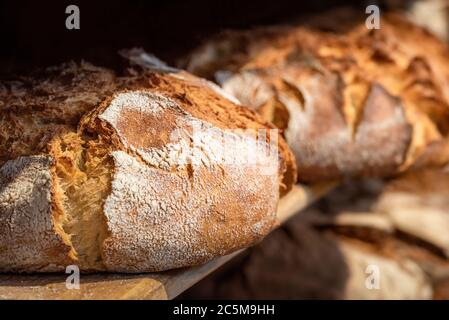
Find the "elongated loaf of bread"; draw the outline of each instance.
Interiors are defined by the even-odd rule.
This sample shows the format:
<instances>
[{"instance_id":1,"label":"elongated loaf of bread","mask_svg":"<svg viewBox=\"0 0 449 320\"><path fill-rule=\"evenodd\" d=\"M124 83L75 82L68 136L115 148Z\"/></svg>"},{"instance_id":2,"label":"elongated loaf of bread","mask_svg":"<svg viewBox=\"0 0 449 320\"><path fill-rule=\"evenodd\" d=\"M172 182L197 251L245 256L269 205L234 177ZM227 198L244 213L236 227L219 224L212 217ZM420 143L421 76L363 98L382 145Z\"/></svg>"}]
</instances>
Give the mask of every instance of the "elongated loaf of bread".
<instances>
[{"instance_id":1,"label":"elongated loaf of bread","mask_svg":"<svg viewBox=\"0 0 449 320\"><path fill-rule=\"evenodd\" d=\"M198 49L188 58L185 67L191 72L216 80L228 92L236 96L243 104L253 106L264 118L272 121L283 130L287 141L295 154L300 180L311 182L319 180L364 175L387 176L408 169L416 163L426 165L430 162L446 162L448 152L439 152L437 157L426 155L429 147L434 149L446 140L449 127L449 54L446 46L429 33L399 16L383 14L381 21L381 29L368 30L364 22L342 28L332 28L332 24L338 26L340 21L332 21L332 15L327 16L326 32L318 29L320 19L309 19L315 22L315 26L282 26L221 34ZM440 146L446 151L448 143Z\"/></svg>"},{"instance_id":2,"label":"elongated loaf of bread","mask_svg":"<svg viewBox=\"0 0 449 320\"><path fill-rule=\"evenodd\" d=\"M263 238L276 224L276 209L279 196L289 190L296 176L294 159L283 138L255 113L234 103L208 82L184 72L173 73L132 71L128 76L118 77L114 72L84 63L51 68L37 75L0 83L0 272L51 272L64 270L67 265L77 265L84 271L142 272L157 271L203 263L213 258L253 244Z\"/></svg>"}]
</instances>

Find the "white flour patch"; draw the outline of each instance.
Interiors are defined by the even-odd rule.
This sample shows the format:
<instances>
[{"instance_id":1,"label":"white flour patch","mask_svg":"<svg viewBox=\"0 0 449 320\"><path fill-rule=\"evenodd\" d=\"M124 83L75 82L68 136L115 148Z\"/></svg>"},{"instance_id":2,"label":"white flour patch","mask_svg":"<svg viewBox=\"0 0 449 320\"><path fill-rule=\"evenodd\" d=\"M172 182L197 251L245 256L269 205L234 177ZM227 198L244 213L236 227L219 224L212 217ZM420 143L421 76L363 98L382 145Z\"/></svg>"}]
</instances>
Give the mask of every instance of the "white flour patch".
<instances>
[{"instance_id":1,"label":"white flour patch","mask_svg":"<svg viewBox=\"0 0 449 320\"><path fill-rule=\"evenodd\" d=\"M194 171L192 178L176 172L169 172L148 166L122 151L112 152L115 165L115 173L112 183L112 192L105 202L104 211L111 237L106 239L103 247L105 264L113 271L159 271L204 262L219 254L225 254L241 247L244 242L263 237L270 229L276 218L277 191L278 185L277 175L269 176L259 176L243 167L216 167ZM217 238L231 243L226 248L220 240L216 245L209 244ZM247 183L250 176L255 178L253 183ZM266 192L273 192L275 194L267 196ZM227 222L231 217L235 223ZM226 171L224 175L222 169Z\"/></svg>"},{"instance_id":2,"label":"white flour patch","mask_svg":"<svg viewBox=\"0 0 449 320\"><path fill-rule=\"evenodd\" d=\"M49 252L60 250L62 257L65 253L61 249L64 245L54 230L51 207L52 201L51 189L52 183L50 168L52 163L52 158L48 156L27 156L6 162L0 169L0 270L22 270L29 269L44 271L53 271L60 270L65 267L55 264L59 262L64 263L65 258L58 262L59 255Z\"/></svg>"},{"instance_id":3,"label":"white flour patch","mask_svg":"<svg viewBox=\"0 0 449 320\"><path fill-rule=\"evenodd\" d=\"M157 94L138 91L119 94L99 118L110 123L117 132L122 143L128 148L140 155L145 162L155 167L167 170L184 170L187 165L200 166L205 166L229 164L237 165L246 164L261 165L266 169L263 174L272 174L278 170L278 149L277 140L273 139L272 143L268 144L266 140L267 133L265 128L257 132L253 130L223 130L215 127L208 123L193 117L180 108L175 101ZM126 136L119 128L120 116L124 110L132 110L147 115L157 115L167 109L174 109L176 128L170 135L170 142L161 147L137 147L129 142ZM278 137L278 132L271 132L270 137Z\"/></svg>"}]
</instances>

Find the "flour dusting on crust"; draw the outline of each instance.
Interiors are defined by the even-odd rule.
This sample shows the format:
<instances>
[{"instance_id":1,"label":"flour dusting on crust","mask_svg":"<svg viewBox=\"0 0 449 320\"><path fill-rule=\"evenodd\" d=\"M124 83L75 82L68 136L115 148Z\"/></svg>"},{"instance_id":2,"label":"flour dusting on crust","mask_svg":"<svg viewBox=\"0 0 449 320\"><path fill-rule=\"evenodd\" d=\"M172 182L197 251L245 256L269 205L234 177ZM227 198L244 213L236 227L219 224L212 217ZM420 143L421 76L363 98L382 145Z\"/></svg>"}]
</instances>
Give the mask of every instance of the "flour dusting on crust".
<instances>
[{"instance_id":1,"label":"flour dusting on crust","mask_svg":"<svg viewBox=\"0 0 449 320\"><path fill-rule=\"evenodd\" d=\"M257 161L265 166L265 171L270 173L278 171L278 152L266 152L278 147L267 144L265 137L256 141L256 131L243 132L219 129L206 122L196 118L186 112L174 101L158 94L142 91L133 91L119 94L113 99L107 108L99 117L110 124L117 133L122 143L128 148L139 155L149 165L166 170L184 170L187 165L200 166L208 166L227 163L238 165ZM171 121L171 123L155 131L168 131L168 139L164 144L159 141L142 141L142 136L149 133L143 132L130 134L128 129L131 125L124 115L130 110L139 112L132 118L140 117L148 120L149 126ZM142 130L149 131L153 128L142 128Z\"/></svg>"},{"instance_id":2,"label":"flour dusting on crust","mask_svg":"<svg viewBox=\"0 0 449 320\"><path fill-rule=\"evenodd\" d=\"M194 170L191 177L177 172L169 172L148 166L122 151L112 152L115 165L115 173L112 183L112 191L105 203L104 210L110 235L103 243L103 258L108 270L133 272L146 271L158 271L202 263L218 255L223 255L251 244L261 238L272 228L276 218L277 192L278 183L276 175L259 175L252 184L248 184L248 178L256 176L258 168L241 166L236 168L215 166ZM266 195L267 191L273 195Z\"/></svg>"},{"instance_id":3,"label":"flour dusting on crust","mask_svg":"<svg viewBox=\"0 0 449 320\"><path fill-rule=\"evenodd\" d=\"M100 115L100 119L106 120L112 124L116 124L121 111L123 107L146 113L157 113L168 107L180 109L174 102L160 95L148 92L140 91L134 91L130 92L119 93L111 102L106 110Z\"/></svg>"},{"instance_id":4,"label":"flour dusting on crust","mask_svg":"<svg viewBox=\"0 0 449 320\"><path fill-rule=\"evenodd\" d=\"M64 264L69 264L68 254L70 249L56 233L52 215L52 181L50 168L52 163L51 156L28 156L6 162L0 171L0 270L33 271L56 271L65 269Z\"/></svg>"}]
</instances>

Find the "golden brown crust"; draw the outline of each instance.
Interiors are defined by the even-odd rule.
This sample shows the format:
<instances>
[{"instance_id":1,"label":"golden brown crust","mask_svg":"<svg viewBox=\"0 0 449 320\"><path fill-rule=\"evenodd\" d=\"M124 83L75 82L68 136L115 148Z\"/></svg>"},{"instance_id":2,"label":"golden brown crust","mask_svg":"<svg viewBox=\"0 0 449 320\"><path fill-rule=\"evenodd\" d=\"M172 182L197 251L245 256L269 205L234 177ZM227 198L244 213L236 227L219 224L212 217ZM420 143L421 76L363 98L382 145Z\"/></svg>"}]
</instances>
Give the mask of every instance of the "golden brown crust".
<instances>
[{"instance_id":1,"label":"golden brown crust","mask_svg":"<svg viewBox=\"0 0 449 320\"><path fill-rule=\"evenodd\" d=\"M368 85L361 91L360 84L353 84L342 90L343 82L341 78L331 73L297 65L282 68L282 75L272 69L268 71L256 70L240 73L244 80L237 75L224 84L224 88L249 105L253 98L252 91L241 92L242 83L262 83L265 92L260 85L257 92L258 96L273 97L261 106L266 110L273 110L277 104L288 112L288 121L283 133L296 156L300 180L309 182L337 178L344 176L375 175L383 175L395 173L405 160L411 137L411 127L407 120L400 100L390 94L381 86L376 83ZM346 95L350 95L351 105L343 104ZM360 99L353 91L362 92ZM269 116L276 118L275 112Z\"/></svg>"},{"instance_id":2,"label":"golden brown crust","mask_svg":"<svg viewBox=\"0 0 449 320\"><path fill-rule=\"evenodd\" d=\"M67 264L76 264L84 271L100 271L136 272L157 271L198 264L253 244L263 238L276 225L276 208L280 192L288 192L295 180L296 170L292 154L278 131L252 111L236 104L221 94L208 82L183 72L171 74L157 72L135 73L127 77L116 77L112 72L90 66L75 66L56 69L60 73L48 83L48 91L40 96L31 90L22 92L26 97L23 108L30 108L22 117L18 111L19 97L5 93L8 98L0 113L3 123L8 125L0 137L6 141L16 141L18 130L12 117L20 123L28 123L23 146L16 143L8 144L0 150L6 163L0 169L6 170L17 161L34 163L34 159L47 159L48 167L38 169L32 166L9 178L0 180L0 227L8 228L0 237L0 271L61 271ZM67 71L72 76L80 77L78 87L72 88L74 79L68 85L58 85ZM249 163L244 149L253 146L257 140L265 149L257 149L250 155L258 160ZM62 127L52 132L40 146L27 144L43 137L39 134L58 126ZM21 207L22 201L27 200L17 192L13 198L9 190L21 189L30 197L29 206ZM222 147L223 136L236 142L228 151ZM36 198L36 186L42 187L43 199ZM33 244L20 235L26 231L34 240ZM40 106L40 112L33 112L32 103ZM22 249L16 254L10 250L19 245ZM41 176L45 177L45 188L40 185ZM78 108L72 112L68 111L72 103ZM35 201L39 212L32 210ZM22 219L31 215L30 221Z\"/></svg>"},{"instance_id":3,"label":"golden brown crust","mask_svg":"<svg viewBox=\"0 0 449 320\"><path fill-rule=\"evenodd\" d=\"M114 162L110 196L105 199L104 210L108 232L101 247L101 254L106 270L124 272L157 271L202 263L218 255L226 254L259 241L274 226L278 189L278 177L277 154L267 162L256 165L239 162L227 164L215 157L223 147L219 139L200 132L194 133L196 127L218 130L218 134L227 135L226 130L235 128L230 113L223 119L220 115L220 103L228 103L224 99L206 87L200 91L189 88L191 79L171 79L172 75L151 74L151 83L158 82L157 86L117 93L83 119L80 128L89 134L96 133L112 147L110 154ZM238 127L243 130L246 120L247 128L263 127L255 121L251 123L243 117ZM238 151L244 153L244 144L239 144ZM193 100L201 93L205 100ZM171 85L168 90L164 88L164 82ZM271 166L271 173L262 173ZM241 161L240 154L233 154ZM155 130L147 130L147 124Z\"/></svg>"},{"instance_id":4,"label":"golden brown crust","mask_svg":"<svg viewBox=\"0 0 449 320\"><path fill-rule=\"evenodd\" d=\"M180 76L166 78L161 74L158 79L150 73L146 74L132 72L129 76L117 77L113 71L97 67L84 62L80 64L69 63L56 67L48 68L32 76L20 77L16 80L0 82L0 152L0 166L6 161L22 156L38 154L42 152L48 152L48 145L53 138L76 130L82 116L93 109L102 101L117 90L126 89L157 88L181 104L186 104L189 111L196 115L208 118L208 110L195 110L194 104L211 104L206 100L215 89L204 80L182 72ZM273 126L248 109L237 106L232 102L218 94L214 94L218 117L209 117L219 127L231 122L234 128L248 128L253 129ZM284 139L280 138L279 143L282 181L280 191L283 196L296 181L296 169L293 156ZM181 81L182 76L191 81Z\"/></svg>"},{"instance_id":5,"label":"golden brown crust","mask_svg":"<svg viewBox=\"0 0 449 320\"><path fill-rule=\"evenodd\" d=\"M343 32L338 27L331 32L318 31L316 23L312 28L297 26L283 26L239 32L228 32L212 40L192 54L186 65L188 70L194 73L216 79L224 89L239 98L243 103L257 109L267 119L283 126L287 140L296 155L299 177L303 182L337 178L348 175L388 175L409 168L430 144L441 140L449 131L449 110L447 88L449 69L445 64L449 56L447 47L425 31L396 15L384 15L381 30L367 30L363 22L345 27ZM337 126L348 136L342 144L334 134L328 134ZM370 134L363 139L356 138L366 127L370 127ZM343 155L351 159L351 165L341 165ZM307 110L314 110L316 117L307 116ZM319 149L324 140L328 147ZM382 132L387 122L390 129ZM397 150L396 157L389 151ZM388 139L387 134L395 138ZM326 30L333 29L327 25Z\"/></svg>"},{"instance_id":6,"label":"golden brown crust","mask_svg":"<svg viewBox=\"0 0 449 320\"><path fill-rule=\"evenodd\" d=\"M20 77L15 80L0 82L0 165L6 161L20 156L37 154L45 150L52 138L63 132L76 129L77 124L84 113L90 110L103 100L107 96L112 94L115 88L115 74L107 69L96 67L88 63L77 64L73 63L68 63L57 67L48 68L35 75L24 77Z\"/></svg>"},{"instance_id":7,"label":"golden brown crust","mask_svg":"<svg viewBox=\"0 0 449 320\"><path fill-rule=\"evenodd\" d=\"M202 119L210 123L218 128L225 129L257 130L261 129L268 130L267 135L269 140L270 129L276 129L273 125L248 108L240 106L224 96L214 88L212 83L183 71L178 72L170 74L162 72L144 72L134 76L132 75L118 79L118 88L123 88L137 90L142 89L159 93L166 97L183 106L183 109L194 117ZM281 196L287 193L296 181L297 170L295 160L293 154L282 135L278 130L276 138L279 151L279 162L280 192ZM93 111L97 116L105 108L103 103L103 106ZM86 121L82 120L80 123L80 128L86 126ZM157 124L160 128L165 122ZM162 134L163 130L154 130Z\"/></svg>"}]
</instances>

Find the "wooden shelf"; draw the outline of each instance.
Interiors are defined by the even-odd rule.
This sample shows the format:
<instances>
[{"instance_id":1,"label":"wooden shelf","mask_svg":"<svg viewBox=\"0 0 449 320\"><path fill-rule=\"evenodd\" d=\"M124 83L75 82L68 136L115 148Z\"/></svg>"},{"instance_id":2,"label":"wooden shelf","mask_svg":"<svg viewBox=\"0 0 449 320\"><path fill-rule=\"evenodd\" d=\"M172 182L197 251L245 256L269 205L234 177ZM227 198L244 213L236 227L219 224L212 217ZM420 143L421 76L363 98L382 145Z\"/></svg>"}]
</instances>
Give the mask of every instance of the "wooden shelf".
<instances>
[{"instance_id":1,"label":"wooden shelf","mask_svg":"<svg viewBox=\"0 0 449 320\"><path fill-rule=\"evenodd\" d=\"M230 260L242 251L238 251L232 254L214 259L208 263L200 266L173 270L165 272L133 275L133 274L103 274L82 275L80 281L80 290L70 290L65 287L66 274L36 274L30 275L0 274L0 299L171 299L183 292ZM334 182L310 187L297 185L280 201L278 209L278 219L282 223L334 187Z\"/></svg>"}]
</instances>

